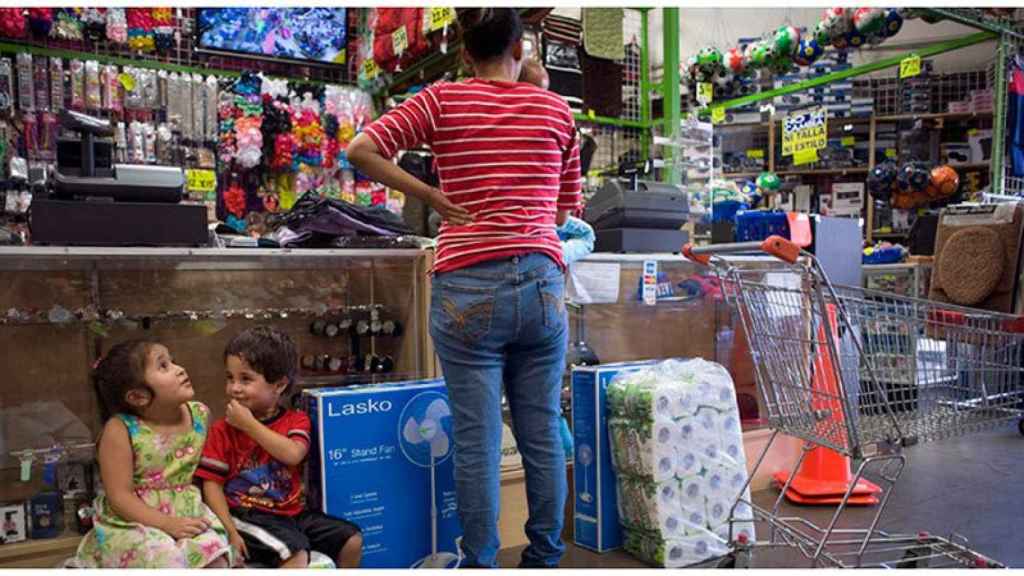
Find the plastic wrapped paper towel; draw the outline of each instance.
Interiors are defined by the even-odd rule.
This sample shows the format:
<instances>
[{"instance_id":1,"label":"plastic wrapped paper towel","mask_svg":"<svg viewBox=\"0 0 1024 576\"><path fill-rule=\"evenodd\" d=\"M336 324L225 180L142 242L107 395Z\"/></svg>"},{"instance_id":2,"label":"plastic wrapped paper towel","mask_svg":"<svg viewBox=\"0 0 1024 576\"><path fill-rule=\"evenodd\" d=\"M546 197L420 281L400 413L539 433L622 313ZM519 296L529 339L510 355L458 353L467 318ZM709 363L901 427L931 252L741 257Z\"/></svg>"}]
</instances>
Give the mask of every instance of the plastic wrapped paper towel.
<instances>
[{"instance_id":1,"label":"plastic wrapped paper towel","mask_svg":"<svg viewBox=\"0 0 1024 576\"><path fill-rule=\"evenodd\" d=\"M727 554L730 534L730 512L747 480L746 463L733 383L727 371L720 365L699 359L685 361L670 360L618 377L608 388L609 431L612 447L612 461L616 471L620 522L624 530L624 548L649 563L667 567L682 567ZM744 533L751 542L755 537L747 488L733 515L732 536Z\"/></svg>"}]
</instances>

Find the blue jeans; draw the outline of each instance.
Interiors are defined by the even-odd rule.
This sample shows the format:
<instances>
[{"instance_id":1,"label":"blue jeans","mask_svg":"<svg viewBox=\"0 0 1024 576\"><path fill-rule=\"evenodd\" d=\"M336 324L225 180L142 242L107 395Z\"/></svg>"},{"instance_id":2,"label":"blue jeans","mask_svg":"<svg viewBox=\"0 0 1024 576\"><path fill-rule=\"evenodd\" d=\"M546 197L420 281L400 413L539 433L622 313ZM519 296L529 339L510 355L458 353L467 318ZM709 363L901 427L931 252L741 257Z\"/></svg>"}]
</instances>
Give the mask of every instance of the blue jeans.
<instances>
[{"instance_id":1,"label":"blue jeans","mask_svg":"<svg viewBox=\"0 0 1024 576\"><path fill-rule=\"evenodd\" d=\"M462 545L467 566L496 567L499 547L498 526L502 424L501 402L502 384L511 410L514 433L525 470L529 517L525 529L530 543L522 555L522 567L556 567L565 549L560 537L567 489L565 456L560 436L560 390L567 345L567 320L564 305L564 276L556 264L545 255L529 255L492 261L435 276L432 283L430 332L445 378L453 414L454 456L458 508L464 534Z\"/></svg>"}]
</instances>

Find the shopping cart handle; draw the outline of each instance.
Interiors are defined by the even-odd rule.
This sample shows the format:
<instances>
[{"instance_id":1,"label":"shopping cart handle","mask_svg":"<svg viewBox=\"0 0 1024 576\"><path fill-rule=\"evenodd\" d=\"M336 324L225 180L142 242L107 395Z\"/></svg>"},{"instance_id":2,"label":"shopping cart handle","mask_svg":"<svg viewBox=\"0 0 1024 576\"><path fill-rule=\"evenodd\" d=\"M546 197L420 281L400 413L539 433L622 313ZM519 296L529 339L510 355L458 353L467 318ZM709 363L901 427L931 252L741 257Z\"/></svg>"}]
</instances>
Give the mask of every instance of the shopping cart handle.
<instances>
[{"instance_id":1,"label":"shopping cart handle","mask_svg":"<svg viewBox=\"0 0 1024 576\"><path fill-rule=\"evenodd\" d=\"M776 257L791 264L795 264L801 253L801 248L796 244L780 236L773 235L761 242L748 242L717 244L698 247L688 243L682 247L682 253L687 259L704 265L708 265L713 255L758 252L763 252Z\"/></svg>"}]
</instances>

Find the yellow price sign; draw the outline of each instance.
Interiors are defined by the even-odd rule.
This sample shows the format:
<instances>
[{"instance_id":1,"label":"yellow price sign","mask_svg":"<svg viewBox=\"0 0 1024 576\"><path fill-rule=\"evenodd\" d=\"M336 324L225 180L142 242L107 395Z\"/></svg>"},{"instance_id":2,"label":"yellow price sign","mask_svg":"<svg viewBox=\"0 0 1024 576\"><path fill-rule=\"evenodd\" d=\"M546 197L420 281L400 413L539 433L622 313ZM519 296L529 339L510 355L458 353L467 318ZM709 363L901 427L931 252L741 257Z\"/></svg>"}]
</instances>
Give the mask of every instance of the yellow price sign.
<instances>
[{"instance_id":1,"label":"yellow price sign","mask_svg":"<svg viewBox=\"0 0 1024 576\"><path fill-rule=\"evenodd\" d=\"M706 83L698 83L697 90L697 101L704 105L710 104L713 100L713 84L704 82Z\"/></svg>"},{"instance_id":2,"label":"yellow price sign","mask_svg":"<svg viewBox=\"0 0 1024 576\"><path fill-rule=\"evenodd\" d=\"M592 109L588 109L586 114L589 119L594 120L595 120L597 116L595 111Z\"/></svg>"},{"instance_id":3,"label":"yellow price sign","mask_svg":"<svg viewBox=\"0 0 1024 576\"><path fill-rule=\"evenodd\" d=\"M713 124L719 124L725 121L725 111L724 107L716 107L711 109L711 119Z\"/></svg>"},{"instance_id":4,"label":"yellow price sign","mask_svg":"<svg viewBox=\"0 0 1024 576\"><path fill-rule=\"evenodd\" d=\"M372 57L367 57L363 62L362 69L363 73L366 78L371 80L377 77L379 73L379 69L376 63Z\"/></svg>"},{"instance_id":5,"label":"yellow price sign","mask_svg":"<svg viewBox=\"0 0 1024 576\"><path fill-rule=\"evenodd\" d=\"M916 76L921 73L921 58L917 55L912 55L901 60L899 78L902 79Z\"/></svg>"},{"instance_id":6,"label":"yellow price sign","mask_svg":"<svg viewBox=\"0 0 1024 576\"><path fill-rule=\"evenodd\" d=\"M851 136L841 138L841 145L844 147L851 147L855 146L855 137Z\"/></svg>"},{"instance_id":7,"label":"yellow price sign","mask_svg":"<svg viewBox=\"0 0 1024 576\"><path fill-rule=\"evenodd\" d=\"M195 169L188 169L186 171L187 189L191 192L204 193L210 193L215 192L217 183L216 178L216 174L213 170Z\"/></svg>"},{"instance_id":8,"label":"yellow price sign","mask_svg":"<svg viewBox=\"0 0 1024 576\"><path fill-rule=\"evenodd\" d=\"M894 159L897 157L897 153L896 149L891 148L887 148L885 151L885 155L887 159L888 158Z\"/></svg>"},{"instance_id":9,"label":"yellow price sign","mask_svg":"<svg viewBox=\"0 0 1024 576\"><path fill-rule=\"evenodd\" d=\"M430 9L430 31L438 30L454 23L456 18L455 11L452 7L435 7Z\"/></svg>"},{"instance_id":10,"label":"yellow price sign","mask_svg":"<svg viewBox=\"0 0 1024 576\"><path fill-rule=\"evenodd\" d=\"M406 27L402 26L395 31L392 36L393 44L393 49L395 54L402 54L408 46L408 37Z\"/></svg>"},{"instance_id":11,"label":"yellow price sign","mask_svg":"<svg viewBox=\"0 0 1024 576\"><path fill-rule=\"evenodd\" d=\"M766 156L764 150L758 149L747 149L746 152L746 157L753 159L762 159Z\"/></svg>"},{"instance_id":12,"label":"yellow price sign","mask_svg":"<svg viewBox=\"0 0 1024 576\"><path fill-rule=\"evenodd\" d=\"M817 162L819 159L817 149L811 148L800 150L793 153L793 164L796 166Z\"/></svg>"}]
</instances>

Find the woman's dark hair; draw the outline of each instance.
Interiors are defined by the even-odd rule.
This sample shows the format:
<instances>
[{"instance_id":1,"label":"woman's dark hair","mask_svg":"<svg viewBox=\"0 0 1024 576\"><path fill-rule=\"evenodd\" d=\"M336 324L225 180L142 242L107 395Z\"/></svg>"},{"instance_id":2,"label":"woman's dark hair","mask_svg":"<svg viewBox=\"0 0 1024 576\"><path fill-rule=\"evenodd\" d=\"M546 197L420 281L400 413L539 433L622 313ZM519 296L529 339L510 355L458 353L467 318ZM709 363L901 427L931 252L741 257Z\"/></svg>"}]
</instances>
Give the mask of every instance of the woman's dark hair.
<instances>
[{"instance_id":1,"label":"woman's dark hair","mask_svg":"<svg viewBox=\"0 0 1024 576\"><path fill-rule=\"evenodd\" d=\"M473 8L459 11L459 23L462 33L463 45L475 61L485 62L500 57L517 41L521 40L523 33L523 27L516 8Z\"/></svg>"},{"instance_id":2,"label":"woman's dark hair","mask_svg":"<svg viewBox=\"0 0 1024 576\"><path fill-rule=\"evenodd\" d=\"M295 377L298 367L298 355L296 345L290 336L284 332L271 326L257 326L239 333L227 345L224 352L225 361L230 356L236 356L244 360L252 370L262 375L267 382L273 384L285 376L288 380L288 385L284 391L288 391Z\"/></svg>"},{"instance_id":3,"label":"woman's dark hair","mask_svg":"<svg viewBox=\"0 0 1024 576\"><path fill-rule=\"evenodd\" d=\"M104 422L116 414L121 413L137 414L134 407L129 404L126 397L131 390L151 390L145 380L146 364L149 353L156 342L143 339L133 339L116 344L108 352L97 364L92 373L93 384L99 397L101 413Z\"/></svg>"}]
</instances>

